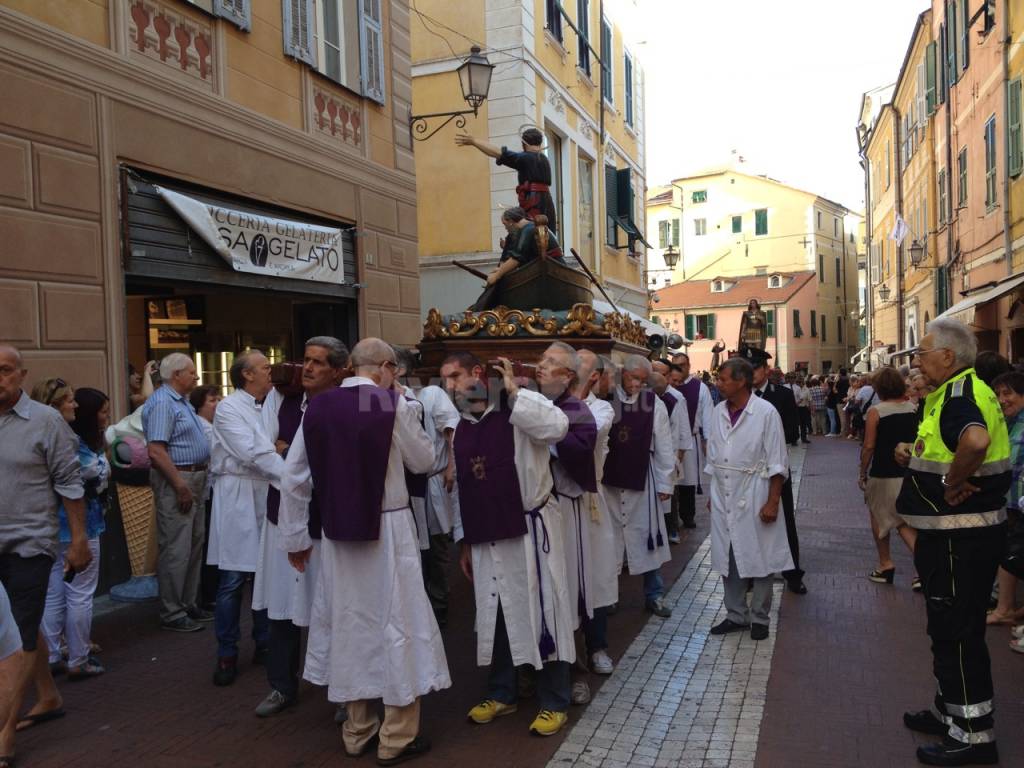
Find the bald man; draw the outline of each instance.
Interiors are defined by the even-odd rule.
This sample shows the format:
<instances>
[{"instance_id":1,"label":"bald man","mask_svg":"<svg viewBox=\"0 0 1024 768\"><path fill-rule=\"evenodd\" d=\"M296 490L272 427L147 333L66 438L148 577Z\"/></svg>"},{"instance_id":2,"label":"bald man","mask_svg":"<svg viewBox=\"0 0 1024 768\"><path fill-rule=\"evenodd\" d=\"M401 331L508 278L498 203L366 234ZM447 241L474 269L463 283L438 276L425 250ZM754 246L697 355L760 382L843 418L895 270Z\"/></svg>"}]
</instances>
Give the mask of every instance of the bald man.
<instances>
[{"instance_id":1,"label":"bald man","mask_svg":"<svg viewBox=\"0 0 1024 768\"><path fill-rule=\"evenodd\" d=\"M418 542L404 472L426 473L434 463L434 448L409 402L392 389L397 364L393 348L380 339L366 338L353 348L350 360L355 375L310 401L289 450L282 478L278 527L282 544L295 568L302 573L310 556L309 505L315 488L322 527L320 574L314 592L304 678L328 689L328 700L347 704L348 718L343 727L344 750L353 758L365 754L378 739L377 763L389 766L429 751L430 742L419 734L420 696L451 685L440 632L423 585ZM384 721L380 723L374 702L383 699Z\"/></svg>"}]
</instances>

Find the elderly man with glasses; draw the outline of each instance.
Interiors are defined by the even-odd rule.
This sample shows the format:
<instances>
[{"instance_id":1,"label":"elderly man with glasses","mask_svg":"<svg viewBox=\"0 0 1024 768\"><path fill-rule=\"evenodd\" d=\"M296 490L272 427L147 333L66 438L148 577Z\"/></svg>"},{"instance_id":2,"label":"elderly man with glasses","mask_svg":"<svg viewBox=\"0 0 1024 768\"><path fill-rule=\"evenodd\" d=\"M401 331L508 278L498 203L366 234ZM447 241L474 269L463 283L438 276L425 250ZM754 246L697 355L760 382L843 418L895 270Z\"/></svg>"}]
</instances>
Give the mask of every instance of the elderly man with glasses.
<instances>
[{"instance_id":1,"label":"elderly man with glasses","mask_svg":"<svg viewBox=\"0 0 1024 768\"><path fill-rule=\"evenodd\" d=\"M932 642L933 668L938 685L934 711L906 712L903 723L912 730L945 737L941 742L917 748L917 757L924 764L950 766L997 763L998 759L993 725L993 681L985 638L987 602L1006 539L1005 499L1011 478L1008 430L995 394L973 371L978 342L969 328L950 317L930 322L916 355L916 365L936 389L923 400L922 416L914 444L899 443L895 460L908 468L896 506L904 521L918 531L914 556L926 600L927 630Z\"/></svg>"}]
</instances>

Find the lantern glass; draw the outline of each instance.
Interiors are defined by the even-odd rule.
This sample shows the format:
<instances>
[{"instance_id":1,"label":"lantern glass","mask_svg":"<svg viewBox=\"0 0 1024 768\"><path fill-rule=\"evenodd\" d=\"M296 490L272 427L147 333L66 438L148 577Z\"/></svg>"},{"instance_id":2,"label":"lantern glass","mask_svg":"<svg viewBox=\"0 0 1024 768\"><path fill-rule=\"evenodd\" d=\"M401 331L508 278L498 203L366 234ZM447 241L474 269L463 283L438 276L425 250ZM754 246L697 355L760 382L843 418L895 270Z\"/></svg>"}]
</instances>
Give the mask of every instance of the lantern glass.
<instances>
[{"instance_id":1,"label":"lantern glass","mask_svg":"<svg viewBox=\"0 0 1024 768\"><path fill-rule=\"evenodd\" d=\"M924 247L916 238L909 247L909 254L912 265L916 267L922 263L924 255Z\"/></svg>"},{"instance_id":2,"label":"lantern glass","mask_svg":"<svg viewBox=\"0 0 1024 768\"><path fill-rule=\"evenodd\" d=\"M878 290L879 296L882 302L888 301L891 291L887 285L883 284Z\"/></svg>"},{"instance_id":3,"label":"lantern glass","mask_svg":"<svg viewBox=\"0 0 1024 768\"><path fill-rule=\"evenodd\" d=\"M488 96L492 72L494 67L482 53L480 47L472 46L470 55L457 70L464 98L474 109L478 108Z\"/></svg>"},{"instance_id":4,"label":"lantern glass","mask_svg":"<svg viewBox=\"0 0 1024 768\"><path fill-rule=\"evenodd\" d=\"M679 258L679 253L675 251L673 246L670 245L663 253L663 257L665 264L668 269L674 269L678 262Z\"/></svg>"}]
</instances>

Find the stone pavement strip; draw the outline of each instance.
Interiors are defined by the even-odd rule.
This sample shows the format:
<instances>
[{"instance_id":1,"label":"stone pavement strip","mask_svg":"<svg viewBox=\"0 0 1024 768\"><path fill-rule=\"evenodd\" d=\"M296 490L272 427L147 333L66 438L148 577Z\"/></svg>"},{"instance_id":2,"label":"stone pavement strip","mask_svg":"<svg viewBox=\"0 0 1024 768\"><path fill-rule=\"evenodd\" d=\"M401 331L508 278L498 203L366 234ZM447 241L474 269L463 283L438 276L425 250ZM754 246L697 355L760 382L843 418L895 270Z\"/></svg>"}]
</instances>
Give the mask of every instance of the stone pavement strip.
<instances>
[{"instance_id":1,"label":"stone pavement strip","mask_svg":"<svg viewBox=\"0 0 1024 768\"><path fill-rule=\"evenodd\" d=\"M587 766L594 768L626 768L636 766L699 768L753 768L775 641L774 630L766 641L754 642L746 631L717 638L707 631L724 616L721 577L710 569L710 540L708 536L666 596L674 614L668 619L651 618L630 646L609 680L603 685L549 763L548 768ZM805 449L792 450L794 495L798 494ZM777 627L782 584L776 584L772 612L772 628Z\"/></svg>"}]
</instances>

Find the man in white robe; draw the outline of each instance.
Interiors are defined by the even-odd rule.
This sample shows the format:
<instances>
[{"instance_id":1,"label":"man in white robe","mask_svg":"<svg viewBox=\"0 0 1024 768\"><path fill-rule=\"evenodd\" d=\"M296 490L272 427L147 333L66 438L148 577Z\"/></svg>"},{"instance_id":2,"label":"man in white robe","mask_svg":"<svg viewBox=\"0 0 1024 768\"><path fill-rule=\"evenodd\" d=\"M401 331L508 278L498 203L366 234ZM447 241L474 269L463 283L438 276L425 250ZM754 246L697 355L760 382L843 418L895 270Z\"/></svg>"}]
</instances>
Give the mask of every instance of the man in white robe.
<instances>
[{"instance_id":1,"label":"man in white robe","mask_svg":"<svg viewBox=\"0 0 1024 768\"><path fill-rule=\"evenodd\" d=\"M788 457L781 418L770 403L752 395L753 369L744 359L730 358L719 369L719 389L724 399L715 409L708 434L708 455L705 471L710 483L711 541L712 568L723 576L726 618L710 630L712 634L724 634L749 628L753 640L767 639L769 632L769 615L773 594L773 573L793 568L785 527L778 523L783 483L788 473ZM746 603L748 579L753 581L750 605Z\"/></svg>"},{"instance_id":2,"label":"man in white robe","mask_svg":"<svg viewBox=\"0 0 1024 768\"><path fill-rule=\"evenodd\" d=\"M469 712L469 720L482 725L517 709L517 665L533 666L541 711L530 725L530 732L544 736L556 734L566 724L570 692L570 664L574 661L573 606L566 588L565 557L558 503L553 495L549 447L565 438L569 424L566 414L545 396L520 386L514 378L512 363L502 360L503 389L497 379L485 382L483 365L470 353L458 353L443 361L440 374L463 417L453 439L460 501L454 536L460 543L460 568L475 586L478 665L490 666L487 697Z\"/></svg>"},{"instance_id":3,"label":"man in white robe","mask_svg":"<svg viewBox=\"0 0 1024 768\"><path fill-rule=\"evenodd\" d=\"M217 405L212 428L210 473L216 480L213 489L211 521L207 562L218 567L218 587L214 615L218 660L213 681L218 686L231 685L237 674L237 660L240 631L239 624L243 587L250 574L257 570L260 548L260 538L266 514L267 495L270 484L278 484L284 464L267 430L261 404L272 388L270 363L260 351L251 350L235 357L229 373L235 391ZM255 643L254 663L265 663L269 639L269 626L266 611L253 609L252 637Z\"/></svg>"},{"instance_id":4,"label":"man in white robe","mask_svg":"<svg viewBox=\"0 0 1024 768\"><path fill-rule=\"evenodd\" d=\"M422 406L424 427L433 444L435 460L426 478L424 498L412 498L421 548L425 587L439 625L443 629L447 624L449 592L448 571L450 560L452 521L458 497L454 492L454 458L451 447L452 437L459 421L459 414L447 393L438 385L417 386L417 380L405 379L407 393L416 398ZM410 377L415 367L413 355L406 349L396 348L400 377Z\"/></svg>"},{"instance_id":5,"label":"man in white robe","mask_svg":"<svg viewBox=\"0 0 1024 768\"><path fill-rule=\"evenodd\" d=\"M301 665L301 627L309 627L314 587L319 572L320 554L320 527L311 521L312 551L304 572L293 569L281 547L277 516L280 508L280 497L277 489L271 488L268 494L267 518L262 531L260 553L253 589L253 609L267 611L270 626L267 665L267 676L271 691L256 708L256 716L265 717L278 713L296 701ZM264 400L263 413L267 417L269 437L285 454L296 433L309 400L339 385L348 362L349 350L339 339L327 336L309 338L305 345L302 372L302 394L286 397L275 387Z\"/></svg>"},{"instance_id":6,"label":"man in white robe","mask_svg":"<svg viewBox=\"0 0 1024 768\"><path fill-rule=\"evenodd\" d=\"M310 402L289 451L282 480L279 525L282 546L295 568L303 570L310 556L309 503L315 488L323 527L320 574L315 587L304 678L328 689L328 700L347 703L348 717L341 730L346 753L354 757L366 753L378 736L377 764L389 766L427 752L431 743L419 733L420 696L451 686L441 635L423 587L417 538L403 471L427 472L435 459L430 440L420 425L418 415L391 387L397 366L392 348L380 339L367 337L356 345L349 359L355 375ZM373 702L382 698L385 718L381 724Z\"/></svg>"},{"instance_id":7,"label":"man in white robe","mask_svg":"<svg viewBox=\"0 0 1024 768\"><path fill-rule=\"evenodd\" d=\"M673 485L677 484L682 474L686 453L693 449L694 440L685 399L681 392L670 384L670 377L677 366L663 361L654 361L651 386L665 404L668 411L673 439L675 464L672 475ZM669 544L678 544L682 541L678 532L681 520L674 496L669 502L665 518Z\"/></svg>"},{"instance_id":8,"label":"man in white robe","mask_svg":"<svg viewBox=\"0 0 1024 768\"><path fill-rule=\"evenodd\" d=\"M665 404L645 386L652 371L650 360L633 354L625 360L621 373L621 382L615 391L613 403L617 417L609 436L609 452L604 465L603 481L606 500L614 523L612 527L616 537L616 562L620 571L624 551L630 575L642 574L646 610L662 618L671 617L671 610L663 601L664 586L659 566L671 558L665 527L664 509L671 497L674 464L673 439L668 413Z\"/></svg>"},{"instance_id":9,"label":"man in white robe","mask_svg":"<svg viewBox=\"0 0 1024 768\"><path fill-rule=\"evenodd\" d=\"M617 554L616 546L618 538L605 496L605 487L602 482L603 469L608 450L608 437L616 414L609 400L615 385L617 367L611 359L582 349L577 352L580 362L580 373L576 396L582 397L594 416L599 431L595 452L597 491L588 495L590 551L591 555L591 594L594 608L592 618L584 621L583 626L587 657L591 671L601 675L610 675L615 666L607 652L607 620L609 607L618 603L618 581L621 568L621 548Z\"/></svg>"},{"instance_id":10,"label":"man in white robe","mask_svg":"<svg viewBox=\"0 0 1024 768\"><path fill-rule=\"evenodd\" d=\"M672 362L679 370L670 372L670 382L684 397L687 407L693 439L693 449L684 454L682 467L675 484L674 499L683 527L690 529L695 528L696 494L704 491L701 484L707 445L707 428L711 421L714 403L708 386L691 372L689 356L684 352L673 354Z\"/></svg>"}]
</instances>

